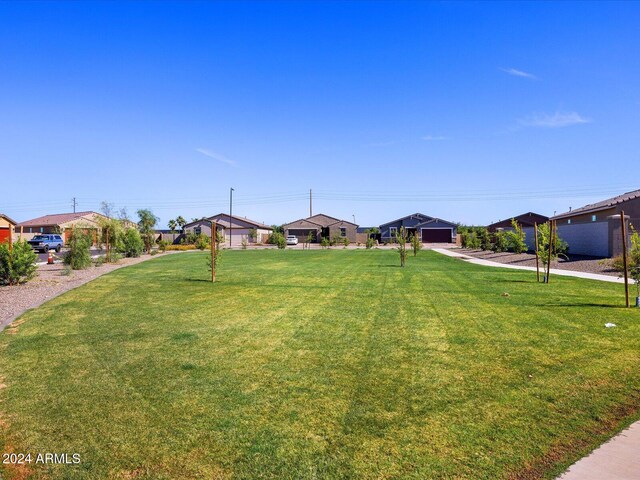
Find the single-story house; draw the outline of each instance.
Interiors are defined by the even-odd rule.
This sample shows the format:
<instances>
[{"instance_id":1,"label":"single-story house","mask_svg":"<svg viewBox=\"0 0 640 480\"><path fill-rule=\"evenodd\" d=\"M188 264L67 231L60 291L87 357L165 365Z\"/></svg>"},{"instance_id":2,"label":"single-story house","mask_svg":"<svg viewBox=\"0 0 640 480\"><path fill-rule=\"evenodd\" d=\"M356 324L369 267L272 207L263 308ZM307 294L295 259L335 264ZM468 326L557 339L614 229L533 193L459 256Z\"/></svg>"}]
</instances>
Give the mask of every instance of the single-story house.
<instances>
[{"instance_id":1,"label":"single-story house","mask_svg":"<svg viewBox=\"0 0 640 480\"><path fill-rule=\"evenodd\" d=\"M65 242L68 241L72 228L77 227L91 233L95 242L100 231L100 227L98 221L101 218L105 219L108 218L99 213L91 211L67 213L47 215L30 220L18 223L15 230L19 232L19 235L27 240L40 233L57 233L62 234Z\"/></svg>"},{"instance_id":2,"label":"single-story house","mask_svg":"<svg viewBox=\"0 0 640 480\"><path fill-rule=\"evenodd\" d=\"M5 214L0 213L0 243L9 243L11 246L13 233L17 222L13 220Z\"/></svg>"},{"instance_id":3,"label":"single-story house","mask_svg":"<svg viewBox=\"0 0 640 480\"><path fill-rule=\"evenodd\" d=\"M455 243L457 235L457 224L437 218L419 213L415 213L380 225L380 234L383 241L395 241L395 236L401 227L404 227L407 232L408 236L418 232L423 243Z\"/></svg>"},{"instance_id":4,"label":"single-story house","mask_svg":"<svg viewBox=\"0 0 640 480\"><path fill-rule=\"evenodd\" d=\"M342 220L323 214L317 214L312 216L283 225L283 228L286 236L296 236L300 242L305 242L310 233L312 237L312 242L316 243L320 242L322 238L337 238L335 237L347 238L354 243L357 241L357 231L358 225L352 222Z\"/></svg>"},{"instance_id":5,"label":"single-story house","mask_svg":"<svg viewBox=\"0 0 640 480\"><path fill-rule=\"evenodd\" d=\"M512 229L512 220L514 220L523 228L529 227L533 228L535 224L540 225L548 222L549 217L532 212L528 212L523 214L493 223L487 226L488 230L493 233L499 230L507 230Z\"/></svg>"},{"instance_id":6,"label":"single-story house","mask_svg":"<svg viewBox=\"0 0 640 480\"><path fill-rule=\"evenodd\" d=\"M621 227L620 214L623 210L630 224L640 231L640 190L635 190L621 195L575 209L571 209L567 212L551 217L556 223L559 237L568 243L570 253L575 254L602 257L613 257L622 254Z\"/></svg>"},{"instance_id":7,"label":"single-story house","mask_svg":"<svg viewBox=\"0 0 640 480\"><path fill-rule=\"evenodd\" d=\"M549 217L532 212L528 212L523 214L507 219L496 222L487 226L488 230L493 233L497 231L513 231L512 219L516 221L522 228L523 232L525 235L525 242L528 249L532 251L535 250L535 224L540 225L549 222Z\"/></svg>"},{"instance_id":8,"label":"single-story house","mask_svg":"<svg viewBox=\"0 0 640 480\"><path fill-rule=\"evenodd\" d=\"M244 239L249 243L264 243L272 231L272 227L246 218L227 214L221 213L216 215L198 220L193 221L184 226L184 234L193 233L211 236L211 221L217 222L217 231L223 233L226 243L236 245L240 245ZM256 234L255 237L250 236L253 230Z\"/></svg>"}]
</instances>

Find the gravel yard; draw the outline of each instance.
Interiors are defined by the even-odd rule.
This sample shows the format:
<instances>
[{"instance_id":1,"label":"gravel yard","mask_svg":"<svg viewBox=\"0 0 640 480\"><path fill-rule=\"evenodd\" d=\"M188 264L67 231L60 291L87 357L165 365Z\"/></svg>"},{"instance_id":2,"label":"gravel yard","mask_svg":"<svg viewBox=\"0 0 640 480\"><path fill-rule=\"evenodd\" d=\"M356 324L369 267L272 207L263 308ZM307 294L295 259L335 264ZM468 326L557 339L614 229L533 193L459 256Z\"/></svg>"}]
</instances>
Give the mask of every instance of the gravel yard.
<instances>
[{"instance_id":1,"label":"gravel yard","mask_svg":"<svg viewBox=\"0 0 640 480\"><path fill-rule=\"evenodd\" d=\"M24 284L16 286L6 286L0 287L0 331L27 310L34 308L51 299L63 293L86 283L104 274L117 269L142 262L163 254L154 256L144 255L138 258L128 258L120 260L117 264L104 264L98 267L92 266L85 270L71 271L70 275L65 275L65 268L61 262L50 265L45 264L38 267L36 278Z\"/></svg>"},{"instance_id":2,"label":"gravel yard","mask_svg":"<svg viewBox=\"0 0 640 480\"><path fill-rule=\"evenodd\" d=\"M614 276L619 276L619 273L612 268L609 263L609 259L602 260L598 258L574 255L569 255L569 260L563 259L552 262L551 267L563 270L568 270ZM459 252L472 257L488 260L500 263L535 267L536 263L536 259L535 254L529 253L516 254L507 252L497 253L490 251L464 249L460 249Z\"/></svg>"}]
</instances>

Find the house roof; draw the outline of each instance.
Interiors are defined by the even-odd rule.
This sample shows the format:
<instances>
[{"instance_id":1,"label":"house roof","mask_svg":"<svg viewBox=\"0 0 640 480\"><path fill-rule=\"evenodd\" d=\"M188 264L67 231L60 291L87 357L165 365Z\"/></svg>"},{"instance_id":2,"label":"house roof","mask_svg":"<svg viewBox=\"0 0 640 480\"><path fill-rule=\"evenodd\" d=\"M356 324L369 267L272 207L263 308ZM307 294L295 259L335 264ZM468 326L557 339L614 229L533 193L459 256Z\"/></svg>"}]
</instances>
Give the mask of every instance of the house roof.
<instances>
[{"instance_id":1,"label":"house roof","mask_svg":"<svg viewBox=\"0 0 640 480\"><path fill-rule=\"evenodd\" d=\"M3 218L9 222L10 224L17 225L17 222L6 215L2 213L0 213L0 217Z\"/></svg>"},{"instance_id":2,"label":"house roof","mask_svg":"<svg viewBox=\"0 0 640 480\"><path fill-rule=\"evenodd\" d=\"M52 226L61 225L91 215L105 217L102 215L92 211L86 211L84 212L53 214L39 217L19 223L18 226L26 227L43 226Z\"/></svg>"},{"instance_id":3,"label":"house roof","mask_svg":"<svg viewBox=\"0 0 640 480\"><path fill-rule=\"evenodd\" d=\"M317 214L307 218L307 220L312 222L317 223L324 227L327 227L336 223L342 222L357 226L355 223L340 219L324 214Z\"/></svg>"},{"instance_id":4,"label":"house roof","mask_svg":"<svg viewBox=\"0 0 640 480\"><path fill-rule=\"evenodd\" d=\"M209 217L190 222L185 225L185 228L194 225L203 221L204 220L211 221L215 220L219 226L226 228L230 227L229 219L229 215L224 213L220 213ZM248 218L231 215L231 218L236 221L240 221L252 225L257 228L269 230L273 230L273 227L248 219ZM234 229L238 229L237 225L232 221L230 226Z\"/></svg>"},{"instance_id":5,"label":"house roof","mask_svg":"<svg viewBox=\"0 0 640 480\"><path fill-rule=\"evenodd\" d=\"M415 214L408 215L380 225L380 227L384 227L384 226L399 222L404 220L407 219L415 217L419 219L428 220L435 218L427 215L419 213L413 213Z\"/></svg>"},{"instance_id":6,"label":"house roof","mask_svg":"<svg viewBox=\"0 0 640 480\"><path fill-rule=\"evenodd\" d=\"M548 217L532 212L526 212L526 213L519 215L515 217L512 217L495 222L487 226L487 228L498 227L506 222L509 225L511 225L511 220L514 219L522 226L532 226L536 223L539 224L547 222L549 219Z\"/></svg>"},{"instance_id":7,"label":"house roof","mask_svg":"<svg viewBox=\"0 0 640 480\"><path fill-rule=\"evenodd\" d=\"M283 225L283 229L318 229L323 228L321 224L311 221L307 219L300 219Z\"/></svg>"},{"instance_id":8,"label":"house roof","mask_svg":"<svg viewBox=\"0 0 640 480\"><path fill-rule=\"evenodd\" d=\"M640 189L639 189L598 202L581 207L552 217L554 220L563 218L572 217L578 215L590 213L608 209L620 204L640 197Z\"/></svg>"},{"instance_id":9,"label":"house roof","mask_svg":"<svg viewBox=\"0 0 640 480\"><path fill-rule=\"evenodd\" d=\"M423 227L431 223L436 223L449 225L453 227L457 227L457 224L452 222L437 218L430 218L430 219L424 222L417 224L416 227Z\"/></svg>"},{"instance_id":10,"label":"house roof","mask_svg":"<svg viewBox=\"0 0 640 480\"><path fill-rule=\"evenodd\" d=\"M328 227L335 224L340 223L346 223L357 227L357 224L348 221L335 218L325 214L317 214L310 217L304 219L300 219L289 223L282 226L288 228L292 228L292 225L296 224L301 225L301 222L307 222L318 227ZM314 228L311 226L303 227L299 226L296 228Z\"/></svg>"}]
</instances>

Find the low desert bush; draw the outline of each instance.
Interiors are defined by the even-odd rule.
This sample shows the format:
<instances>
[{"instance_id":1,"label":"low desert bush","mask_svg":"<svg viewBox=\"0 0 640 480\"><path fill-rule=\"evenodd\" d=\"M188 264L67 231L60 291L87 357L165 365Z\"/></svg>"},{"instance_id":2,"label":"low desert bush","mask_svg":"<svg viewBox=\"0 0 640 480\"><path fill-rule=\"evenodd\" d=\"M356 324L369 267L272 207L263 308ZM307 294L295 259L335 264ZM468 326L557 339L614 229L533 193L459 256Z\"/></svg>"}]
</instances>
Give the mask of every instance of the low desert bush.
<instances>
[{"instance_id":1,"label":"low desert bush","mask_svg":"<svg viewBox=\"0 0 640 480\"><path fill-rule=\"evenodd\" d=\"M14 285L25 282L31 279L35 276L37 268L35 264L37 256L27 241L19 241L14 243L11 251L7 243L0 244L0 285Z\"/></svg>"}]
</instances>

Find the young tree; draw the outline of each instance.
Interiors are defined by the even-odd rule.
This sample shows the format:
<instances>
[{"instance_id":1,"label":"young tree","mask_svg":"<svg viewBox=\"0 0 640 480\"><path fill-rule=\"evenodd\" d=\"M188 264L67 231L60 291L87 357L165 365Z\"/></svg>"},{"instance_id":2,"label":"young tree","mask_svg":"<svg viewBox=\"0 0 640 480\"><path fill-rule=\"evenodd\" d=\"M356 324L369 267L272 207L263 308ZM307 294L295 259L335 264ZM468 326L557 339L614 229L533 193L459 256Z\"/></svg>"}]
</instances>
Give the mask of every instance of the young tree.
<instances>
[{"instance_id":1,"label":"young tree","mask_svg":"<svg viewBox=\"0 0 640 480\"><path fill-rule=\"evenodd\" d=\"M551 238L550 226L549 222L538 226L538 257L543 266L543 270L545 273L545 283L549 282L546 272L550 263L557 259L559 257L567 258L566 253L568 250L568 244L558 236L556 231L553 232L553 238ZM551 250L549 247L551 243Z\"/></svg>"},{"instance_id":2,"label":"young tree","mask_svg":"<svg viewBox=\"0 0 640 480\"><path fill-rule=\"evenodd\" d=\"M412 247L414 257L418 255L416 254L422 249L423 245L421 240L417 231L411 235L410 239L410 243Z\"/></svg>"},{"instance_id":3,"label":"young tree","mask_svg":"<svg viewBox=\"0 0 640 480\"><path fill-rule=\"evenodd\" d=\"M303 245L304 248L310 249L310 245L313 241L315 237L314 233L313 231L309 231L308 235L306 236L305 241Z\"/></svg>"},{"instance_id":4,"label":"young tree","mask_svg":"<svg viewBox=\"0 0 640 480\"><path fill-rule=\"evenodd\" d=\"M98 223L101 230L100 243L104 244L106 248L105 260L108 262L118 261L119 256L114 253L121 249L122 235L122 221L109 217L106 218L98 218Z\"/></svg>"},{"instance_id":5,"label":"young tree","mask_svg":"<svg viewBox=\"0 0 640 480\"><path fill-rule=\"evenodd\" d=\"M507 248L515 253L521 253L525 252L529 249L526 244L526 235L523 230L522 226L513 218L511 221L513 231L509 231L505 232L507 244Z\"/></svg>"},{"instance_id":6,"label":"young tree","mask_svg":"<svg viewBox=\"0 0 640 480\"><path fill-rule=\"evenodd\" d=\"M92 243L91 235L79 228L74 226L71 231L67 245L69 249L64 256L64 263L74 270L84 269L88 268L91 264L90 247Z\"/></svg>"},{"instance_id":7,"label":"young tree","mask_svg":"<svg viewBox=\"0 0 640 480\"><path fill-rule=\"evenodd\" d=\"M141 235L144 242L147 253L150 253L152 246L154 242L154 229L158 221L158 219L150 210L146 209L141 209L136 212L139 218L138 227Z\"/></svg>"},{"instance_id":8,"label":"young tree","mask_svg":"<svg viewBox=\"0 0 640 480\"><path fill-rule=\"evenodd\" d=\"M400 257L400 266L403 267L405 266L406 258L406 253L407 233L404 227L400 227L397 231L396 229L395 238L398 244L397 250L398 250Z\"/></svg>"},{"instance_id":9,"label":"young tree","mask_svg":"<svg viewBox=\"0 0 640 480\"><path fill-rule=\"evenodd\" d=\"M640 307L640 235L631 224L630 226L631 234L630 236L631 246L628 253L628 261L629 275L636 283L637 293L636 302L636 306Z\"/></svg>"}]
</instances>

